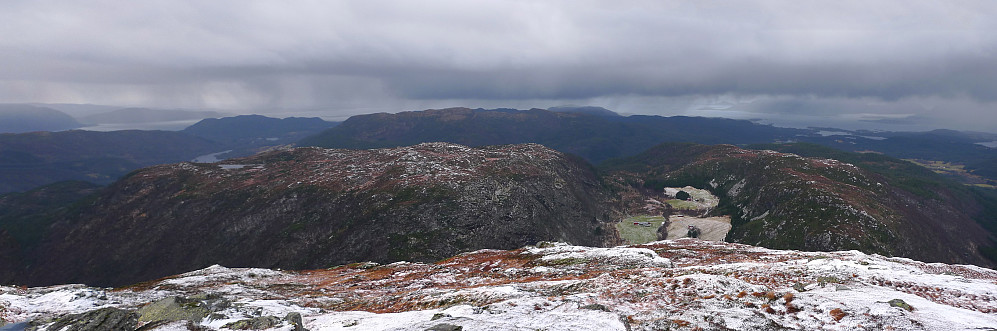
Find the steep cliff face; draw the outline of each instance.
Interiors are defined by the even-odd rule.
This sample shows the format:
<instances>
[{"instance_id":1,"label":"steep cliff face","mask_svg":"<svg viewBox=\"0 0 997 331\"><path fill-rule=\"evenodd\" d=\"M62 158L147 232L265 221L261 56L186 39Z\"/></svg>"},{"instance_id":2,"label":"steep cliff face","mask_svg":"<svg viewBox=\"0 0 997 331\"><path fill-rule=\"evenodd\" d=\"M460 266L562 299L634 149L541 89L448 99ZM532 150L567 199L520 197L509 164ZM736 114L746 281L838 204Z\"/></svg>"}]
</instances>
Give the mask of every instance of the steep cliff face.
<instances>
[{"instance_id":1,"label":"steep cliff face","mask_svg":"<svg viewBox=\"0 0 997 331\"><path fill-rule=\"evenodd\" d=\"M0 281L13 279L25 271L24 267L30 263L29 259L39 242L53 222L71 213L76 203L83 204L86 197L95 193L99 190L99 186L85 182L66 181L44 186L22 193L14 193L0 194Z\"/></svg>"},{"instance_id":2,"label":"steep cliff face","mask_svg":"<svg viewBox=\"0 0 997 331\"><path fill-rule=\"evenodd\" d=\"M536 144L472 148L447 143L429 143L409 147L360 151L305 148L270 152L216 164L184 163L151 167L133 173L110 187L77 217L68 218L54 227L30 272L20 283L39 284L78 282L101 285L119 285L217 264L277 268L318 268L360 261L432 261L465 251L484 248L513 248L543 240L556 240L588 245L599 245L610 236L609 217L601 202L607 195L594 171L586 163Z\"/></svg>"},{"instance_id":3,"label":"steep cliff face","mask_svg":"<svg viewBox=\"0 0 997 331\"><path fill-rule=\"evenodd\" d=\"M660 146L636 157L611 164L609 168L630 173L630 177L642 179L647 187L690 185L709 189L722 198L719 212L732 214L734 226L727 239L731 241L773 248L786 248L821 251L855 249L867 252L909 257L921 260L993 265L979 253L979 248L990 244L987 231L974 221L965 201L961 201L952 192L941 190L928 196L918 195L893 185L890 179L851 164L830 159L806 158L794 154L742 149L732 146L711 146L670 144Z\"/></svg>"}]
</instances>

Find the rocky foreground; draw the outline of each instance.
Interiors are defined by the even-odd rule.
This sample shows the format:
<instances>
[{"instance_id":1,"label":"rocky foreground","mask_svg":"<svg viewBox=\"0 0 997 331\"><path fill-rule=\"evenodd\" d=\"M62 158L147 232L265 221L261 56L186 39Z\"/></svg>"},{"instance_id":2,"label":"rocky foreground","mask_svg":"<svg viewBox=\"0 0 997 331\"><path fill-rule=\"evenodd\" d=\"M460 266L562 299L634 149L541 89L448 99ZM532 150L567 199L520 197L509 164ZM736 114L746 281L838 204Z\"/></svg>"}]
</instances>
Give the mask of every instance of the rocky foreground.
<instances>
[{"instance_id":1,"label":"rocky foreground","mask_svg":"<svg viewBox=\"0 0 997 331\"><path fill-rule=\"evenodd\" d=\"M0 316L7 324L2 330L40 329L93 330L117 329L172 330L264 329L275 330L656 330L668 329L747 330L817 329L846 330L991 330L997 325L997 271L973 266L927 263L856 252L806 252L773 250L738 244L686 239L601 249L548 242L515 250L480 250L431 264L401 262L384 265L361 263L321 270L299 271L213 267L122 288L98 288L74 285L29 288L0 286Z\"/></svg>"}]
</instances>

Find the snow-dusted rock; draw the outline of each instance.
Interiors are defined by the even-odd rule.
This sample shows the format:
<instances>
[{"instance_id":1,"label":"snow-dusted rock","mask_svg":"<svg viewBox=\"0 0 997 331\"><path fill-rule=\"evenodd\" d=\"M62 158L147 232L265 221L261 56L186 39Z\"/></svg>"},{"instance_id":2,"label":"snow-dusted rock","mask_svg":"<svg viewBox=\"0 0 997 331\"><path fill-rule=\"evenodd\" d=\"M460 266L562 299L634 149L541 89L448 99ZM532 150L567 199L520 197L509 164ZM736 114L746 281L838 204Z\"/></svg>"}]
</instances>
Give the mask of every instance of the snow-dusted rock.
<instances>
[{"instance_id":1,"label":"snow-dusted rock","mask_svg":"<svg viewBox=\"0 0 997 331\"><path fill-rule=\"evenodd\" d=\"M131 310L166 297L216 294L232 302L197 324L213 330L240 320L265 320L277 323L273 330L294 330L289 317L299 312L305 328L312 330L425 330L442 324L460 326L467 330L627 330L685 329L910 330L975 330L997 326L997 271L973 266L927 263L855 252L805 252L772 250L745 245L685 239L622 247L596 248L547 243L511 251L484 250L462 254L435 264L401 263L386 265L357 264L322 270L290 271L213 267L117 290L68 285L38 288L0 287L0 316L8 322L38 321L110 307ZM182 328L185 324L163 323L158 329ZM903 300L912 310L890 303L895 299Z\"/></svg>"}]
</instances>

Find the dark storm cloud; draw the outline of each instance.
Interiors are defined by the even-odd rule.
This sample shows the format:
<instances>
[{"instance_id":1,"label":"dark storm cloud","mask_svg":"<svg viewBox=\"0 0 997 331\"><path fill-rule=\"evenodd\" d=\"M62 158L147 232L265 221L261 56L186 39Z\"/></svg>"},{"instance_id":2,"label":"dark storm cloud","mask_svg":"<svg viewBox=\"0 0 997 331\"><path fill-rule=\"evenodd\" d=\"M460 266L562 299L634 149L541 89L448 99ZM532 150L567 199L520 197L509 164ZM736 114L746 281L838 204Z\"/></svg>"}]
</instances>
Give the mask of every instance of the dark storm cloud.
<instances>
[{"instance_id":1,"label":"dark storm cloud","mask_svg":"<svg viewBox=\"0 0 997 331\"><path fill-rule=\"evenodd\" d=\"M744 107L756 112L830 112L818 104L892 104L865 107L863 111L893 113L918 100L965 109L952 111L997 122L991 106L997 99L997 19L997 4L990 1L567 1L93 1L8 1L0 3L0 62L0 101L83 102L244 109L279 108L338 108L369 104L396 105L468 103L544 104L565 101L630 105L657 98L726 95L759 96L783 100L799 99L800 107ZM906 110L927 115L939 107ZM647 112L647 108L618 110Z\"/></svg>"}]
</instances>

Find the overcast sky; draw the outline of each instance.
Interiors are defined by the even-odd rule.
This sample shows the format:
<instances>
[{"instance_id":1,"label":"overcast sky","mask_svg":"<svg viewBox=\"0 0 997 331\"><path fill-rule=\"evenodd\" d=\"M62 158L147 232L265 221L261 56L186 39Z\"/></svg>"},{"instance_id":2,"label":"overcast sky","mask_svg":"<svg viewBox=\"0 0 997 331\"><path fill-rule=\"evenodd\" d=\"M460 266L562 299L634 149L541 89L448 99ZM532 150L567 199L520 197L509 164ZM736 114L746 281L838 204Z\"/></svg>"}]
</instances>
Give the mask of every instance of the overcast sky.
<instances>
[{"instance_id":1,"label":"overcast sky","mask_svg":"<svg viewBox=\"0 0 997 331\"><path fill-rule=\"evenodd\" d=\"M627 113L720 116L748 118L852 120L867 123L912 123L937 127L997 131L997 1L657 1L537 1L427 1L251 1L247 0L163 1L11 1L0 2L0 102L92 103L127 106L209 108L241 112L320 112L329 117L377 111L391 112L450 106L540 108L565 104L596 105Z\"/></svg>"}]
</instances>

